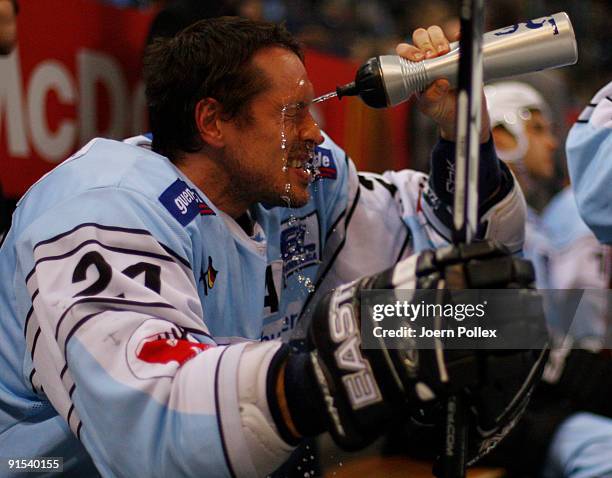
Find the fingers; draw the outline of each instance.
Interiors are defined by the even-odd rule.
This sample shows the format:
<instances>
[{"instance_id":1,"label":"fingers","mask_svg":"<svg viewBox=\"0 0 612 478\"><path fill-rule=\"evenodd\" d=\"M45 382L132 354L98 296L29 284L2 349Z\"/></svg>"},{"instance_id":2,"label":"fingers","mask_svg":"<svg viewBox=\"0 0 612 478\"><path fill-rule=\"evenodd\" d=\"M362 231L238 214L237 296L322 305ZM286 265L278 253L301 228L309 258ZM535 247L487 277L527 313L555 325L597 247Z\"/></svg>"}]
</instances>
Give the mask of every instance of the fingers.
<instances>
[{"instance_id":1,"label":"fingers","mask_svg":"<svg viewBox=\"0 0 612 478\"><path fill-rule=\"evenodd\" d=\"M448 80L444 79L438 79L428 86L421 94L421 103L423 103L423 107L427 107L427 105L431 104L435 105L442 101L450 89L450 84Z\"/></svg>"},{"instance_id":2,"label":"fingers","mask_svg":"<svg viewBox=\"0 0 612 478\"><path fill-rule=\"evenodd\" d=\"M455 111L456 97L452 94L448 80L444 79L438 79L431 84L421 93L417 97L417 105L420 111L438 124L442 137L446 139L452 139L455 135Z\"/></svg>"},{"instance_id":3,"label":"fingers","mask_svg":"<svg viewBox=\"0 0 612 478\"><path fill-rule=\"evenodd\" d=\"M414 45L423 52L426 58L432 58L441 54L446 54L449 50L449 42L441 28L437 24L426 29L422 28L415 30L412 37Z\"/></svg>"},{"instance_id":4,"label":"fingers","mask_svg":"<svg viewBox=\"0 0 612 478\"><path fill-rule=\"evenodd\" d=\"M406 43L397 44L396 50L397 54L411 61L420 61L427 58L431 58L448 53L450 49L449 41L442 29L439 26L435 25L427 28L419 28L412 34L413 45Z\"/></svg>"},{"instance_id":5,"label":"fingers","mask_svg":"<svg viewBox=\"0 0 612 478\"><path fill-rule=\"evenodd\" d=\"M399 43L396 48L396 52L398 55L411 61L420 61L425 59L425 54L420 49L413 45L406 43Z\"/></svg>"},{"instance_id":6,"label":"fingers","mask_svg":"<svg viewBox=\"0 0 612 478\"><path fill-rule=\"evenodd\" d=\"M460 40L461 34L460 30L458 29L451 32L448 37L449 41L453 42L458 41Z\"/></svg>"}]
</instances>

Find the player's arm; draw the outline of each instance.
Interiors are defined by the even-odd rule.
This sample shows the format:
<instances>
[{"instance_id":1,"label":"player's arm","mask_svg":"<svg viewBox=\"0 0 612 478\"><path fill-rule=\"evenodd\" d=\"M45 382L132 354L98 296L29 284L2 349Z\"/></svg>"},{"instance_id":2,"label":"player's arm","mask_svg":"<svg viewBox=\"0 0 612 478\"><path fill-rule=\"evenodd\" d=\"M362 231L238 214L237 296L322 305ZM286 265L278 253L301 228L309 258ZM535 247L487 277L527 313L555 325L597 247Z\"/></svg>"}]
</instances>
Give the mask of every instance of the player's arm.
<instances>
[{"instance_id":1,"label":"player's arm","mask_svg":"<svg viewBox=\"0 0 612 478\"><path fill-rule=\"evenodd\" d=\"M452 220L452 195L446 194L447 203L438 198L427 175L412 170L390 171L382 175L358 171L345 152L326 136L325 142L320 147L338 170L335 179L318 179L314 200L319 202L322 215L320 219L325 241L322 250L322 262L317 279L317 291L302 312L305 317L312 313L311 304L316 304L325 292L341 284L390 267L413 253L450 243ZM524 232L525 202L521 191L508 169L502 164L496 185L490 186L488 200L481 204L480 227L481 238L499 242L515 253L522 247ZM448 161L454 161L454 148L437 149L436 161L441 169ZM491 145L487 143L481 147L489 155L481 161L499 162Z\"/></svg>"},{"instance_id":2,"label":"player's arm","mask_svg":"<svg viewBox=\"0 0 612 478\"><path fill-rule=\"evenodd\" d=\"M118 476L265 476L280 466L303 437L315 435L334 426L333 413L327 403L341 393L325 387L317 377L310 354L297 354L278 342L246 343L217 347L207 328L196 290L197 284L191 265L190 241L183 229L177 229L173 217L163 221L163 211L134 192L119 189L91 191L45 213L22 233L17 243L20 271L32 306L21 312L27 317L25 332L31 367L25 370L24 381L31 380L34 393L51 403L85 447L102 474ZM376 435L384 424L358 414L355 418L342 417L347 431L342 443L357 443ZM378 366L373 380L386 382L393 371ZM405 401L399 391L384 392L394 402Z\"/></svg>"},{"instance_id":3,"label":"player's arm","mask_svg":"<svg viewBox=\"0 0 612 478\"><path fill-rule=\"evenodd\" d=\"M378 349L362 348L362 334L373 317L361 307L362 293L372 289L437 289L442 281L446 281L446 287L470 288L527 287L533 283L533 270L523 261L516 259L489 243L481 243L459 248L449 247L412 256L388 270L339 287L327 295L318 305L311 321L309 337L313 348L309 354L289 352L279 367L281 371L276 380L278 407L285 419L284 433L291 437L311 434L324 428L328 429L338 444L348 449L358 448L370 442L390 426L395 426L422 408L436 409L440 398L453 390L467 391L474 400L474 428L471 433L470 461L485 453L508 432L521 414L533 386L538 379L545 355L542 350L500 351L445 350L438 352L417 347L408 340L402 348L388 350L380 340ZM503 325L510 335L526 329L546 336L543 315L531 313ZM402 318L397 316L393 327L402 325ZM501 381L494 377L499 373L505 374ZM500 274L490 274L491 270L506 271ZM484 376L475 370L487 371Z\"/></svg>"},{"instance_id":4,"label":"player's arm","mask_svg":"<svg viewBox=\"0 0 612 478\"><path fill-rule=\"evenodd\" d=\"M245 343L218 347L209 333L196 289L199 272L192 270L191 244L185 229L178 228L172 216L164 221L163 210L135 192L111 188L87 192L43 215L23 232L17 243L20 271L32 306L22 312L26 319L25 333L31 365L23 373L40 399L48 400L67 423L71 431L81 441L103 475L122 476L264 476L282 464L293 448L278 435L267 404L266 381L269 366L281 343Z\"/></svg>"},{"instance_id":5,"label":"player's arm","mask_svg":"<svg viewBox=\"0 0 612 478\"><path fill-rule=\"evenodd\" d=\"M580 213L585 222L592 230L600 241L607 244L612 244L612 196L610 192L610 184L612 184L612 110L612 81L597 93L583 111L569 133L566 145L566 150L572 185Z\"/></svg>"},{"instance_id":6,"label":"player's arm","mask_svg":"<svg viewBox=\"0 0 612 478\"><path fill-rule=\"evenodd\" d=\"M336 182L326 180L319 192L328 195L321 202L326 213L323 223L326 241L318 281L318 291L323 291L342 283L388 267L412 253L449 243L451 239L455 157L455 142L441 138L432 153L431 177L409 170L379 174L357 172L352 162L341 149L327 138L323 146L337 166L338 172ZM479 191L479 217L478 238L497 241L510 249L513 253L521 250L523 244L526 209L524 197L510 170L497 158L485 121L481 147ZM438 93L435 84L429 88L420 101L429 116L436 116L435 107L444 110L443 118L436 118L437 123L446 125L442 130L451 138L449 118L453 115L445 106L453 102L448 90Z\"/></svg>"},{"instance_id":7,"label":"player's arm","mask_svg":"<svg viewBox=\"0 0 612 478\"><path fill-rule=\"evenodd\" d=\"M514 253L521 250L524 239L524 227L526 216L526 207L523 193L508 167L496 156L492 138L480 145L479 189L479 223L477 233L478 238L498 241L506 246ZM440 138L432 153L429 180L422 190L422 209L430 228L447 241L451 240L453 199L455 183L455 143Z\"/></svg>"},{"instance_id":8,"label":"player's arm","mask_svg":"<svg viewBox=\"0 0 612 478\"><path fill-rule=\"evenodd\" d=\"M523 197L510 172L497 157L490 132L490 122L484 95L481 91L480 155L478 188L479 192L479 225L477 233L480 239L493 239L507 246L513 252L517 252L522 246L524 230L525 208ZM424 192L423 210L431 227L446 240L450 240L452 225L452 212L455 178L455 153L457 92L446 79L440 79L433 82L424 92L417 94L417 108L438 125L441 137L433 151L430 171L429 186ZM429 57L443 55L449 51L449 41L439 26L431 26L426 29L422 28L415 30L412 36L413 45L403 43L398 45L396 49L399 55L412 61L419 61L425 53Z\"/></svg>"}]
</instances>

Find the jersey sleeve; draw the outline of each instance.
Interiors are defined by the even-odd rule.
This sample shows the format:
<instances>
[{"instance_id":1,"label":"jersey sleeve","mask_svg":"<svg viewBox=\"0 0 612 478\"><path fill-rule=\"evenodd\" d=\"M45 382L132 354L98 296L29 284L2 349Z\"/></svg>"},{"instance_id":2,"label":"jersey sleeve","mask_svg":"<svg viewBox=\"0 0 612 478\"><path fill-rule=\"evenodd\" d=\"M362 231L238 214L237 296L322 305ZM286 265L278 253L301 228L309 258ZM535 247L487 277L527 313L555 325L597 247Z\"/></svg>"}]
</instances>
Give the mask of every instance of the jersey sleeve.
<instances>
[{"instance_id":1,"label":"jersey sleeve","mask_svg":"<svg viewBox=\"0 0 612 478\"><path fill-rule=\"evenodd\" d=\"M372 173L357 173L352 162L349 162L347 183L348 195L347 207L341 219L331 232L329 239L336 244L333 255L329 259L329 272L326 278L326 290L367 275L375 273L390 267L403 257L405 252L409 250L410 230L402 220L400 206L396 197L397 188L381 175Z\"/></svg>"},{"instance_id":2,"label":"jersey sleeve","mask_svg":"<svg viewBox=\"0 0 612 478\"><path fill-rule=\"evenodd\" d=\"M566 144L566 150L572 186L580 213L585 222L593 231L599 240L608 244L612 244L612 175L612 81L595 95L587 107L583 110L575 124L569 132Z\"/></svg>"},{"instance_id":3,"label":"jersey sleeve","mask_svg":"<svg viewBox=\"0 0 612 478\"><path fill-rule=\"evenodd\" d=\"M88 451L99 471L106 476L254 476L262 471L258 455L267 461L268 473L285 460L292 448L276 437L264 413L267 405L259 403L255 414L249 406L263 397L252 390L262 389L266 366L279 344L217 346L207 329L190 263L191 248L188 234L162 215L155 205L134 192L108 188L86 192L49 210L24 229L16 243L19 272L30 309L22 311L27 318L25 328L28 354L31 358L31 382L38 395L49 401ZM240 374L242 358L250 354L250 375ZM263 439L270 451L261 453Z\"/></svg>"},{"instance_id":4,"label":"jersey sleeve","mask_svg":"<svg viewBox=\"0 0 612 478\"><path fill-rule=\"evenodd\" d=\"M414 253L448 244L451 238L452 212L449 195L437 195L428 175L412 170L390 171L380 174L357 171L352 161L347 158L345 166L337 175L343 179L343 186L335 190L336 197L327 203L335 219L326 230L327 236L314 299L306 305L315 304L325 292L341 284L382 271ZM481 238L496 240L509 247L512 252L519 252L523 245L526 210L524 197L509 169L500 162L498 172L488 176L496 176L499 184L493 193L487 187L482 190L491 194L481 201L479 234ZM493 151L492 145L483 148L483 161L499 162ZM455 150L446 144L437 154L453 155ZM339 147L335 146L335 156L347 156ZM304 307L303 316L312 314L312 307ZM443 158L438 158L432 165L439 168Z\"/></svg>"},{"instance_id":5,"label":"jersey sleeve","mask_svg":"<svg viewBox=\"0 0 612 478\"><path fill-rule=\"evenodd\" d=\"M494 240L506 246L513 253L519 253L523 247L526 216L526 204L523 193L509 168L497 157L492 139L480 146L478 219L476 238ZM428 226L447 243L451 242L453 225L453 207L455 184L455 152L454 143L440 139L432 154L431 171L427 183L423 188L421 208L427 220Z\"/></svg>"}]
</instances>

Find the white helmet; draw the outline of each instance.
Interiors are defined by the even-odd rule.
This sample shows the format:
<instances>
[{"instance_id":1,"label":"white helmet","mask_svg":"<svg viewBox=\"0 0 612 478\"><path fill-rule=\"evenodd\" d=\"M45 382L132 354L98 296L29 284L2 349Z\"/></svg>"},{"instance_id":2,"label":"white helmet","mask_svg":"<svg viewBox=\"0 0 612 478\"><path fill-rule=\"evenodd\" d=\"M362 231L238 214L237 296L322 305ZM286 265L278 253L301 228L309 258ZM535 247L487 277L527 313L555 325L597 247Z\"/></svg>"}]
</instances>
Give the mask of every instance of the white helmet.
<instances>
[{"instance_id":1,"label":"white helmet","mask_svg":"<svg viewBox=\"0 0 612 478\"><path fill-rule=\"evenodd\" d=\"M525 121L530 118L530 110L539 110L545 117L550 118L550 111L548 106L541 94L528 84L516 81L508 81L488 85L484 88L492 128L501 125L505 127L508 132L514 136L517 142L516 148L504 151L498 150L497 155L506 162L515 162L521 160L527 152L528 142L525 130Z\"/></svg>"}]
</instances>

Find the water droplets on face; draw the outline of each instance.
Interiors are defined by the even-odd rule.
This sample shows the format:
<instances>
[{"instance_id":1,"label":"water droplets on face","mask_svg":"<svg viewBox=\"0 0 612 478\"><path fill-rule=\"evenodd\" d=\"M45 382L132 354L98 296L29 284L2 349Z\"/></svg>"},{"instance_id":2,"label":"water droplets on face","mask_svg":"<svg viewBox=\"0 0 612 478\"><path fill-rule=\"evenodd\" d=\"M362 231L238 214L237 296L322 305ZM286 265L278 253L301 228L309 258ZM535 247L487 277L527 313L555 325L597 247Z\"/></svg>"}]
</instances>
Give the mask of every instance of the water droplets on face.
<instances>
[{"instance_id":1,"label":"water droplets on face","mask_svg":"<svg viewBox=\"0 0 612 478\"><path fill-rule=\"evenodd\" d=\"M291 150L289 143L290 130L296 127L294 118L299 117L294 110L298 110L311 107L311 105L321 103L337 96L337 92L331 92L320 96L313 100L308 105L295 99L305 97L304 90L307 86L307 80L303 78L297 82L295 89L296 93L295 98L287 98L285 104L281 110L281 129L280 133L281 140L282 164L282 172L287 174ZM319 173L318 168L314 166L315 150L315 144L307 144L306 154L308 158L301 167L309 174L311 183L315 180ZM285 185L285 193L289 193L288 185L290 188L290 184Z\"/></svg>"},{"instance_id":2,"label":"water droplets on face","mask_svg":"<svg viewBox=\"0 0 612 478\"><path fill-rule=\"evenodd\" d=\"M280 145L282 156L282 172L287 174L288 170L289 157L290 149L288 143L288 130L295 126L288 114L289 108L295 107L295 103L288 101L281 111ZM308 159L303 165L304 170L309 173L311 183L318 176L319 172L314 164L315 152L315 146L310 144L307 151ZM299 273L296 276L298 282L308 294L314 292L315 286L311 278ZM298 252L298 246L293 246L288 252L291 261L298 261L302 263L306 261L306 254ZM288 181L284 187L283 194L281 198L288 208L291 208L291 185ZM315 104L337 97L336 92L333 92L320 96L310 103ZM297 223L297 217L293 214L291 214L288 221L288 226L291 227ZM296 91L300 91L306 84L305 80L301 79L296 86ZM307 229L306 234L310 234ZM306 473L305 476L311 476ZM305 105L303 107L309 107Z\"/></svg>"},{"instance_id":3,"label":"water droplets on face","mask_svg":"<svg viewBox=\"0 0 612 478\"><path fill-rule=\"evenodd\" d=\"M287 144L286 121L286 110L287 106L284 106L281 111L281 126L280 130L281 140L280 149L281 147L282 161L282 172L285 173L288 171L287 162L288 164Z\"/></svg>"},{"instance_id":4,"label":"water droplets on face","mask_svg":"<svg viewBox=\"0 0 612 478\"><path fill-rule=\"evenodd\" d=\"M280 146L282 158L282 165L281 169L283 173L287 173L288 169L288 152L287 125L286 127L287 122L286 118L288 105L284 105L281 111L280 134L281 140ZM281 200L286 204L288 208L291 208L291 199L289 194L291 189L291 184L287 182L284 187L284 193L281 197Z\"/></svg>"}]
</instances>

